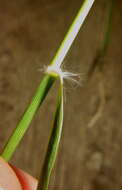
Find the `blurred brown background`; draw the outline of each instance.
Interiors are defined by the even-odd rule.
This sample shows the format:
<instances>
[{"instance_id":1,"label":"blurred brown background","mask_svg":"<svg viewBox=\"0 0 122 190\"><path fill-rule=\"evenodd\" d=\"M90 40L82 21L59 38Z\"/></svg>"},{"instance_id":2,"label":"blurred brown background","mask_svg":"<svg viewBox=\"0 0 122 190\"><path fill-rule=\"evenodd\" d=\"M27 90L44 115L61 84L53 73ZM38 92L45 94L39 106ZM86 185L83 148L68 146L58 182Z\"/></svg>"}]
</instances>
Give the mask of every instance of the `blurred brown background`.
<instances>
[{"instance_id":1,"label":"blurred brown background","mask_svg":"<svg viewBox=\"0 0 122 190\"><path fill-rule=\"evenodd\" d=\"M112 28L111 39L104 62L105 63L101 74L97 68L93 73L91 78L88 77L88 73L92 66L97 52L101 45L105 29L107 5L108 1L104 0L98 0L94 5L72 48L65 61L66 68L71 71L85 74L82 78L87 78L83 83L82 87L73 87L65 82L65 115L62 138L58 157L49 189L58 190L122 190L122 184L122 116L121 112L122 106L122 10L122 2L115 0ZM38 69L49 63L54 55L67 30L83 1L79 0L46 0L11 0L0 0L0 149L2 149L5 143L15 127L36 89L43 75ZM55 84L52 89L46 100L33 121L28 131L13 157L12 163L28 172L38 178L51 128L51 124L54 110L55 110L56 88L58 84Z\"/></svg>"}]
</instances>

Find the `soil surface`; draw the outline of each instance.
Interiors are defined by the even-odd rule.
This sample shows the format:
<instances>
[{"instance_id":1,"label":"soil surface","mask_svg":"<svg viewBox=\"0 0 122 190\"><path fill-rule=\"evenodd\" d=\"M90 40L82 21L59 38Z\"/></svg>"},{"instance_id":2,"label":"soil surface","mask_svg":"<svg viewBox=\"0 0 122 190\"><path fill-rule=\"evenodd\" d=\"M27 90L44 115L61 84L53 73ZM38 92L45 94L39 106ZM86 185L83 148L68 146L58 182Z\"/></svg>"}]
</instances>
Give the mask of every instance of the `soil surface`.
<instances>
[{"instance_id":1,"label":"soil surface","mask_svg":"<svg viewBox=\"0 0 122 190\"><path fill-rule=\"evenodd\" d=\"M94 5L87 19L64 62L67 70L75 72L81 73L81 87L65 81L65 114L63 131L58 158L56 164L51 180L50 189L57 190L122 190L122 184L122 116L121 112L122 106L122 10L122 1L115 1L112 28L111 38L102 70L96 68L89 78L88 74L92 67L97 52L101 46L105 29L107 4L107 0L98 0ZM10 135L21 117L26 107L30 101L43 76L43 73L38 70L43 69L45 65L49 64L81 4L81 0L62 0L58 1L54 0L11 0L0 0L0 119L0 147L1 151ZM23 169L38 178L45 153L48 140L50 134L53 116L56 104L56 96L58 85L58 81L53 87L35 118L13 157L12 163L18 167Z\"/></svg>"}]
</instances>

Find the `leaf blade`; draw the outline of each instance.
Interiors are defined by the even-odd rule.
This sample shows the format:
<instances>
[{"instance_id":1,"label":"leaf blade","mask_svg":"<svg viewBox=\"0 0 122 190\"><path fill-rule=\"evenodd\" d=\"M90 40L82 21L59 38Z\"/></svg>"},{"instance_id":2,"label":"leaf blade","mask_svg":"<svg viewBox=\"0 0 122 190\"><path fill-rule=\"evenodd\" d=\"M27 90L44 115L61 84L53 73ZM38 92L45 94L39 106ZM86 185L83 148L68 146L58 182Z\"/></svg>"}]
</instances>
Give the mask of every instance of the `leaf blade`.
<instances>
[{"instance_id":1,"label":"leaf blade","mask_svg":"<svg viewBox=\"0 0 122 190\"><path fill-rule=\"evenodd\" d=\"M42 170L39 183L37 190L47 190L48 188L50 178L52 171L53 170L57 155L60 141L62 132L63 120L63 87L61 84L58 99L58 101L55 115L54 120L53 127L51 135L49 142L47 151L44 162L42 169Z\"/></svg>"}]
</instances>

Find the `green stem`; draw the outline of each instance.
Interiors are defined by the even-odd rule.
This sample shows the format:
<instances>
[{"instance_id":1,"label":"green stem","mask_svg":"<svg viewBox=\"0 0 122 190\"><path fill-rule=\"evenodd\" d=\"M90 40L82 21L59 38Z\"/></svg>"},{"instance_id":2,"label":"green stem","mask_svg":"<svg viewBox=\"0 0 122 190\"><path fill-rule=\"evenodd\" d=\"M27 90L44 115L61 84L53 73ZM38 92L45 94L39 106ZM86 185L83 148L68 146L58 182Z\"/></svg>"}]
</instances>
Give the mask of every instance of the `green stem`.
<instances>
[{"instance_id":1,"label":"green stem","mask_svg":"<svg viewBox=\"0 0 122 190\"><path fill-rule=\"evenodd\" d=\"M37 190L47 190L48 188L50 178L52 170L54 167L55 162L57 154L60 141L62 131L63 119L63 86L61 85L59 94L58 99L57 107L55 115L53 127L51 135L49 142L47 151L43 166L40 178L39 184Z\"/></svg>"},{"instance_id":2,"label":"green stem","mask_svg":"<svg viewBox=\"0 0 122 190\"><path fill-rule=\"evenodd\" d=\"M7 161L9 161L11 158L18 145L23 137L28 128L29 125L33 118L39 107L42 103L46 96L53 83L55 79L54 77L49 76L45 76L41 83L40 84L39 88L38 88L36 93L32 100L31 104L29 106L25 112L21 120L14 131L12 135L9 139L7 143L4 148L3 152L1 156Z\"/></svg>"},{"instance_id":3,"label":"green stem","mask_svg":"<svg viewBox=\"0 0 122 190\"><path fill-rule=\"evenodd\" d=\"M108 8L107 13L108 11L107 15L106 28L104 37L103 44L101 49L102 55L106 55L105 54L107 50L110 39L110 37L112 26L111 28L112 24L113 11L114 5L114 0L109 0L108 3Z\"/></svg>"},{"instance_id":4,"label":"green stem","mask_svg":"<svg viewBox=\"0 0 122 190\"><path fill-rule=\"evenodd\" d=\"M65 57L77 35L80 29L88 14L95 0L84 0L83 4L80 9L69 29L67 34L66 35L59 48L56 54L51 63L51 64L55 64L59 66L60 67Z\"/></svg>"},{"instance_id":5,"label":"green stem","mask_svg":"<svg viewBox=\"0 0 122 190\"><path fill-rule=\"evenodd\" d=\"M114 6L114 0L108 0L107 3L108 4L107 11L107 17L106 15L107 19L106 17L105 31L104 34L101 48L99 50L96 55L91 68L90 69L88 74L90 78L94 72L97 66L101 71L104 65L104 61L103 60L106 54L110 40L111 33L112 27L113 10Z\"/></svg>"}]
</instances>

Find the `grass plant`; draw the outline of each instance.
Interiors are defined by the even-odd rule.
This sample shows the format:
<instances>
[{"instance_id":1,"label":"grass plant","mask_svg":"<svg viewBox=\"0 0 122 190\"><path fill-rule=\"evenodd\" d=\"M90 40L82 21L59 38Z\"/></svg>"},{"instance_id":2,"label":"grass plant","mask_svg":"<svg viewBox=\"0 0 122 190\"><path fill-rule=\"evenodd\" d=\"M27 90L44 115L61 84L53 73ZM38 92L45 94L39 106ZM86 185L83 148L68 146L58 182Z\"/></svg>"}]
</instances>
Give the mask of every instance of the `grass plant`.
<instances>
[{"instance_id":1,"label":"grass plant","mask_svg":"<svg viewBox=\"0 0 122 190\"><path fill-rule=\"evenodd\" d=\"M39 181L38 190L47 190L52 169L53 169L57 154L60 140L63 122L63 80L64 78L68 78L74 76L73 73L70 73L62 70L61 65L78 33L90 10L95 0L84 0L84 1L79 11L69 29L56 54L52 60L45 73L45 75L38 88L37 91L28 107L27 108L22 118L13 132L4 148L2 153L1 155L6 161L10 160L12 156L20 142L28 128L34 116L38 110L47 95L55 80L58 79L60 84L59 86L58 103L57 101L56 113L55 113L51 136L49 142L47 151L41 173L41 176Z\"/></svg>"}]
</instances>

